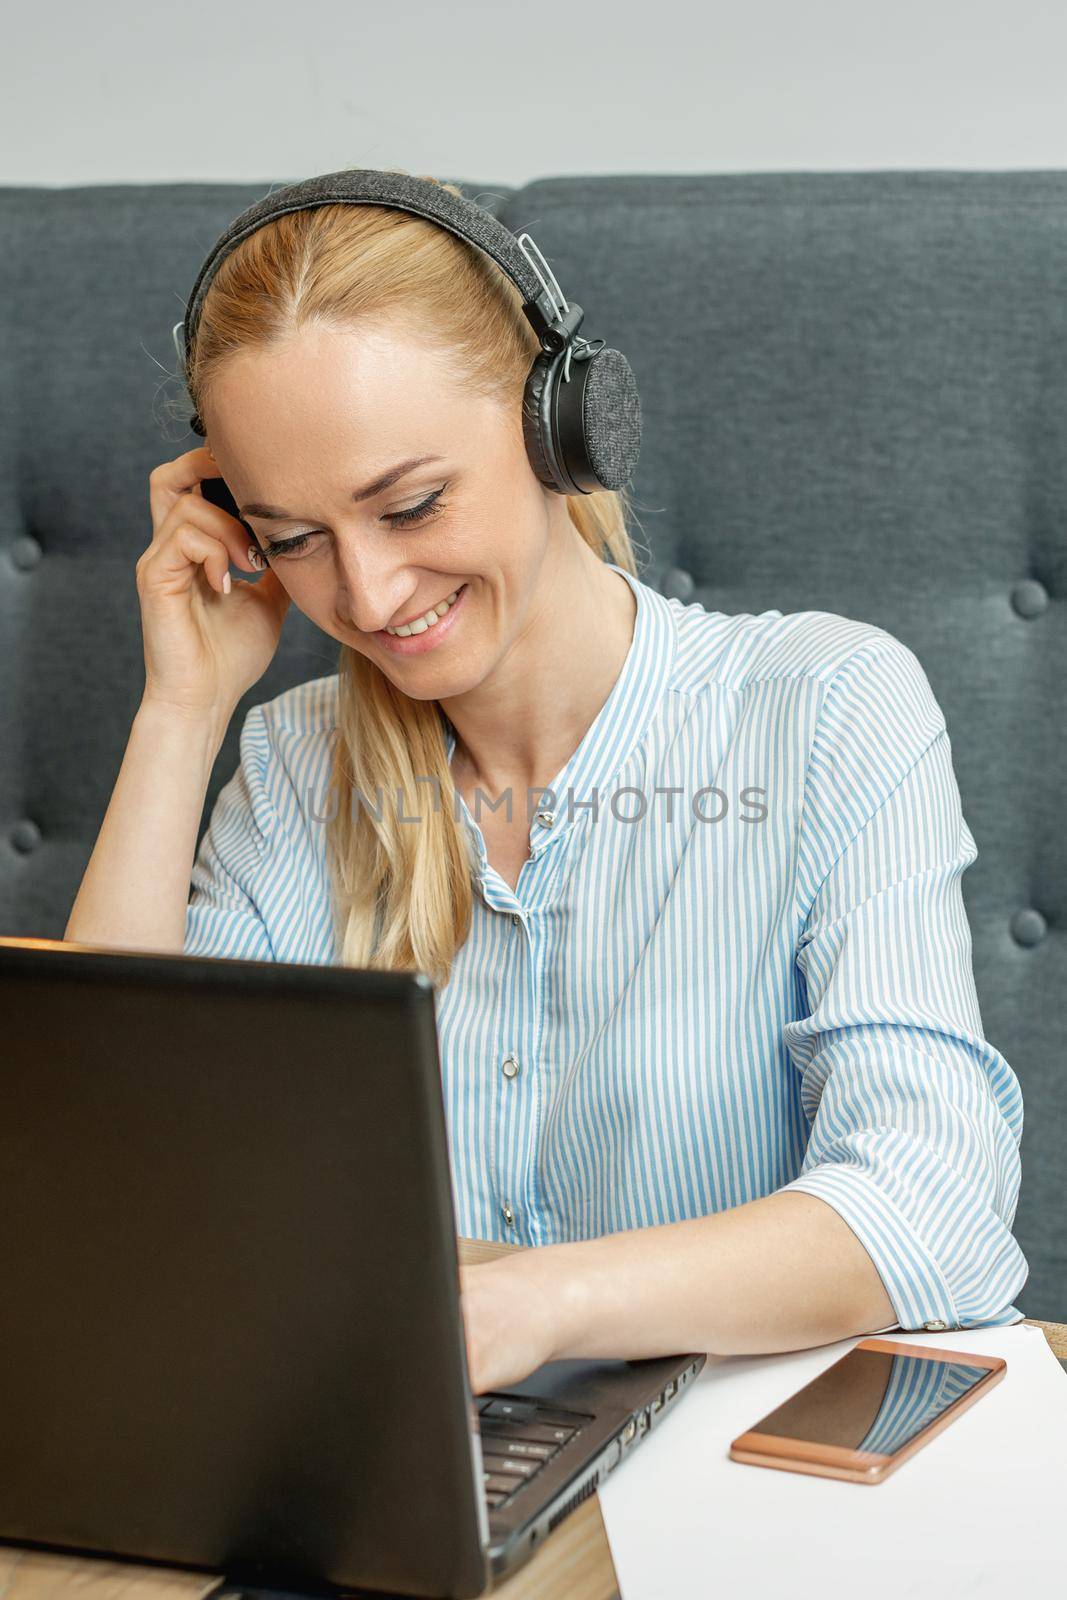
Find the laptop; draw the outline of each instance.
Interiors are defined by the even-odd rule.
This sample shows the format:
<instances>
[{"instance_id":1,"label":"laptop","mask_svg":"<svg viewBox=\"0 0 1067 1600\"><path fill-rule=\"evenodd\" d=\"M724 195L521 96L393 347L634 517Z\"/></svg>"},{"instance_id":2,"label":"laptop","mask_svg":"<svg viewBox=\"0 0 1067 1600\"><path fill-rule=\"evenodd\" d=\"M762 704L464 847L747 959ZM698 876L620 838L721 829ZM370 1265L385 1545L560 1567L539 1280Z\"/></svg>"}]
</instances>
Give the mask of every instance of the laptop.
<instances>
[{"instance_id":1,"label":"laptop","mask_svg":"<svg viewBox=\"0 0 1067 1600\"><path fill-rule=\"evenodd\" d=\"M424 974L123 951L45 939L0 937L0 1342L0 1540L212 1571L243 1590L476 1597L524 1562L677 1405L705 1363L700 1353L647 1361L554 1361L506 1391L472 1397L467 1372L433 983Z\"/></svg>"}]
</instances>

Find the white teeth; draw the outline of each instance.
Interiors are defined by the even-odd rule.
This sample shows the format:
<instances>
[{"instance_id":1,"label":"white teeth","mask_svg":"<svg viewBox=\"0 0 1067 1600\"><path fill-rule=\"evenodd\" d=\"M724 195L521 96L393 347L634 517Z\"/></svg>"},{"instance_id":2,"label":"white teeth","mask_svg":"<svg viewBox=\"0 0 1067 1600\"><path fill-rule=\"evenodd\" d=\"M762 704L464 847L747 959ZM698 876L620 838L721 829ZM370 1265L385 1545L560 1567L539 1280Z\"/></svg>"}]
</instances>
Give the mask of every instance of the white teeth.
<instances>
[{"instance_id":1,"label":"white teeth","mask_svg":"<svg viewBox=\"0 0 1067 1600\"><path fill-rule=\"evenodd\" d=\"M411 623L396 628L386 627L384 631L394 636L405 637L421 633L434 625L442 617L455 601L460 591L456 590L444 600Z\"/></svg>"}]
</instances>

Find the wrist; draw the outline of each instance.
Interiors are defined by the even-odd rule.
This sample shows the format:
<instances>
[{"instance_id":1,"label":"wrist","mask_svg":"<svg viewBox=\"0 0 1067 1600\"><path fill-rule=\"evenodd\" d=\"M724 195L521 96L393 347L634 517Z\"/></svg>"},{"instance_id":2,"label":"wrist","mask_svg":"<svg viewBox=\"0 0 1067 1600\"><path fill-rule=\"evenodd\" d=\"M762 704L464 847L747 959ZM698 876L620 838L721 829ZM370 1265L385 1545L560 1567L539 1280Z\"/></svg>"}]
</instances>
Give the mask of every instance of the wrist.
<instances>
[{"instance_id":1,"label":"wrist","mask_svg":"<svg viewBox=\"0 0 1067 1600\"><path fill-rule=\"evenodd\" d=\"M585 1353L591 1331L592 1279L589 1272L588 1251L595 1246L595 1240L586 1243L549 1245L528 1249L498 1263L521 1271L526 1289L534 1300L536 1310L546 1330L546 1339L551 1348L545 1360L567 1359Z\"/></svg>"},{"instance_id":2,"label":"wrist","mask_svg":"<svg viewBox=\"0 0 1067 1600\"><path fill-rule=\"evenodd\" d=\"M233 715L233 708L215 707L201 709L185 707L175 702L156 699L146 694L142 698L135 720L142 725L179 729L189 736L215 746L215 754L221 746Z\"/></svg>"}]
</instances>

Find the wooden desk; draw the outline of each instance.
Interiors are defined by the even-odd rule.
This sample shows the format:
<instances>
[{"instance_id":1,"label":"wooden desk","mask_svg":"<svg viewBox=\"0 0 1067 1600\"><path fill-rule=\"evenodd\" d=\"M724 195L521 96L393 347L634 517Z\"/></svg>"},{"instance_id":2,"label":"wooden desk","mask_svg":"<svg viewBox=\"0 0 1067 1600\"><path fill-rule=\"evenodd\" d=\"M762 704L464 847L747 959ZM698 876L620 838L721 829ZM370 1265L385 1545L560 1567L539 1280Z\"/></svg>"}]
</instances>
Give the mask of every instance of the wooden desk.
<instances>
[{"instance_id":1,"label":"wooden desk","mask_svg":"<svg viewBox=\"0 0 1067 1600\"><path fill-rule=\"evenodd\" d=\"M0 1600L201 1600L219 1585L217 1578L88 1557L50 1555L3 1546L0 1550ZM593 1496L568 1517L523 1568L493 1593L505 1600L617 1600L618 1587L597 1496ZM1055 1355L1067 1360L1067 1325L1026 1319L1043 1330ZM466 1262L490 1259L514 1247L462 1240L461 1257Z\"/></svg>"}]
</instances>

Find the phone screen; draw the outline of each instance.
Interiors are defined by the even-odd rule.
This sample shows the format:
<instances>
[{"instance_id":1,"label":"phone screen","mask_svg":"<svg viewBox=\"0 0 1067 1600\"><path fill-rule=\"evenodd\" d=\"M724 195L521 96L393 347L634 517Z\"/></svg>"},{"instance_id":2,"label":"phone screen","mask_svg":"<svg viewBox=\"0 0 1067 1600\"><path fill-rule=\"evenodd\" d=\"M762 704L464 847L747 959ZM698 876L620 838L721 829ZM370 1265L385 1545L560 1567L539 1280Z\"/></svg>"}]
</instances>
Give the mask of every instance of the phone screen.
<instances>
[{"instance_id":1,"label":"phone screen","mask_svg":"<svg viewBox=\"0 0 1067 1600\"><path fill-rule=\"evenodd\" d=\"M925 1427L938 1418L953 1402L989 1376L989 1367L871 1350L856 1347L752 1428L757 1433L891 1456Z\"/></svg>"}]
</instances>

